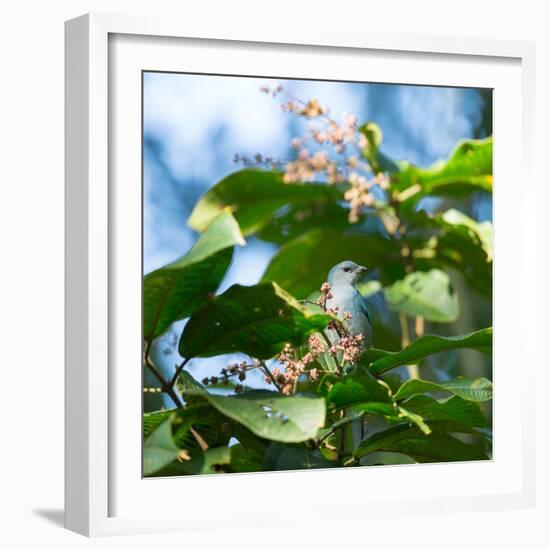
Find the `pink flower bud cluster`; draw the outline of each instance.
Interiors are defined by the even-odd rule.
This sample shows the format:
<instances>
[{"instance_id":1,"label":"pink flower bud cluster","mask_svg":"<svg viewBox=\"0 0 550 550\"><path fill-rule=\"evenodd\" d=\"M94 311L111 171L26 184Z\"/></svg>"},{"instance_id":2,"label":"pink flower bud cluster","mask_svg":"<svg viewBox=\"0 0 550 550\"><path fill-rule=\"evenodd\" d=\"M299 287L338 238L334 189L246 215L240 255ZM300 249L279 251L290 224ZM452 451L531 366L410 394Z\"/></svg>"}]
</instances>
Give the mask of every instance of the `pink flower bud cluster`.
<instances>
[{"instance_id":1,"label":"pink flower bud cluster","mask_svg":"<svg viewBox=\"0 0 550 550\"><path fill-rule=\"evenodd\" d=\"M316 335L310 335L308 342L309 351L300 358L296 356L296 351L293 346L287 343L277 357L282 364L282 370L279 368L274 368L271 374L284 395L288 395L294 391L296 383L300 376L307 373L311 381L317 380L319 373L317 367L306 368L310 365L315 362L318 356L327 351L327 347L321 339ZM273 380L269 377L265 378L266 383L271 384Z\"/></svg>"},{"instance_id":2,"label":"pink flower bud cluster","mask_svg":"<svg viewBox=\"0 0 550 550\"><path fill-rule=\"evenodd\" d=\"M286 164L283 179L284 183L293 183L313 180L318 173L326 173L328 183L340 183L345 181L344 174L340 171L336 162L329 160L328 152L323 150L312 154L305 148L300 148L297 159ZM294 148L302 146L302 141L298 142L299 138L294 138L292 144Z\"/></svg>"},{"instance_id":3,"label":"pink flower bud cluster","mask_svg":"<svg viewBox=\"0 0 550 550\"><path fill-rule=\"evenodd\" d=\"M383 189L387 189L389 183L387 177L383 174L379 174L370 180L356 172L351 172L347 178L351 186L344 194L344 198L348 203L350 209L348 219L350 223L358 223L362 207L373 207L375 202L374 196L371 192L372 188L376 185Z\"/></svg>"},{"instance_id":4,"label":"pink flower bud cluster","mask_svg":"<svg viewBox=\"0 0 550 550\"><path fill-rule=\"evenodd\" d=\"M330 116L328 107L322 106L316 98L305 101L290 95L279 86L274 89L263 87L260 91L275 96L283 93L289 98L281 104L282 110L293 115L303 117L309 121L308 131L305 135L292 138L291 145L297 153L297 158L285 164L283 181L288 184L311 181L320 176L324 177L328 184L335 184L349 182L350 186L343 197L349 206L348 222L352 224L359 223L362 209L375 206L375 199L371 191L374 186L386 191L389 186L389 179L382 173L373 176L372 166L364 159L364 152L369 146L368 140L358 127L356 115L343 113L340 123ZM307 149L308 143L327 148L320 151L311 151Z\"/></svg>"},{"instance_id":5,"label":"pink flower bud cluster","mask_svg":"<svg viewBox=\"0 0 550 550\"><path fill-rule=\"evenodd\" d=\"M319 289L321 293L316 303L325 311L327 311L327 301L333 298L331 291L331 286L328 282L324 282Z\"/></svg>"},{"instance_id":6,"label":"pink flower bud cluster","mask_svg":"<svg viewBox=\"0 0 550 550\"><path fill-rule=\"evenodd\" d=\"M360 333L355 335L347 335L340 338L341 339L328 350L330 354L335 357L340 352L342 352L342 356L341 361L342 365L348 364L355 365L362 351L362 344L364 340L364 336Z\"/></svg>"}]
</instances>

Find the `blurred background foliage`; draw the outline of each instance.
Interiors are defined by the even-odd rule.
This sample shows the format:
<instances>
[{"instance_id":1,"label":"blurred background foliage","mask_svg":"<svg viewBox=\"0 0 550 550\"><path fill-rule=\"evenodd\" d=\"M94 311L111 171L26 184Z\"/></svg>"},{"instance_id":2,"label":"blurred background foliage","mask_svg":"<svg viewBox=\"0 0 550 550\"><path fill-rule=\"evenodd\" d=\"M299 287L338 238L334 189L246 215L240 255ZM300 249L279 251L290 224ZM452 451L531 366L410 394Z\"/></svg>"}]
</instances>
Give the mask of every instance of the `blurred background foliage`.
<instances>
[{"instance_id":1,"label":"blurred background foliage","mask_svg":"<svg viewBox=\"0 0 550 550\"><path fill-rule=\"evenodd\" d=\"M247 343L225 342L216 329L239 296L239 286L273 282L283 288L258 286L258 304L275 303L289 313L287 340L298 344L314 321L301 321L291 300L314 297L331 266L348 258L371 268L360 289L365 296L383 289L391 313L376 318L374 347L395 353L429 332L442 337L471 334L492 325L492 98L489 90L380 84L301 81L282 81L285 90L296 97L315 98L336 116L343 111L355 113L368 142L363 155L371 166L390 175L390 195L398 198L372 210L365 207L356 223L350 224L344 185L282 183L282 174L261 166L244 169L233 162L234 155L253 160L258 153L285 161L296 157L291 138L303 134L305 121L280 112L279 101L258 92L261 87L279 84L265 79L150 73L144 74L144 274L148 283L144 298L146 351L160 374L170 380L176 366L185 363L185 372L199 380L217 375L225 366L247 360ZM258 444L247 423L257 410L252 408L246 422L215 399L215 383L206 398L202 387L181 386L181 379L175 391L185 397L186 409L144 421L146 444L159 464L149 469L169 476L174 454L197 445L188 428L192 426L208 438L208 451L179 460L172 473L212 473L212 464L224 471L248 471L292 467L307 461L310 467L327 467L328 457L299 446L284 445L279 433L266 456L265 438ZM486 344L485 334L480 342L451 346L429 341L430 352L418 355L419 360L398 362L384 380L397 396L407 379L420 377L435 384L452 384L457 377L492 380L491 353L477 353ZM465 425L489 428L492 421L489 397L465 398L461 389L447 402L455 415L470 415ZM397 435L378 447L370 440L363 464L423 461L413 452L383 454L381 450L404 445L397 425ZM481 458L443 432L430 435L442 461ZM145 391L144 412L173 407L173 400L167 392ZM408 398L418 417L431 414L429 398L413 393ZM186 319L215 292L224 293L225 309L202 308L190 321ZM247 372L247 385L261 390L269 387L260 368ZM158 388L158 377L145 368L144 387ZM481 403L486 423L480 421L467 403ZM166 284L175 285L172 301L159 298ZM265 350L266 359L278 351L255 343L249 353ZM388 357L374 354L363 360L369 368ZM449 392L440 385L422 390ZM411 416L414 429L422 429L422 423ZM375 421L369 427L375 434L379 428ZM221 231L210 230L214 224L223 225ZM238 461L240 468L222 467ZM234 246L233 256L226 251Z\"/></svg>"}]
</instances>

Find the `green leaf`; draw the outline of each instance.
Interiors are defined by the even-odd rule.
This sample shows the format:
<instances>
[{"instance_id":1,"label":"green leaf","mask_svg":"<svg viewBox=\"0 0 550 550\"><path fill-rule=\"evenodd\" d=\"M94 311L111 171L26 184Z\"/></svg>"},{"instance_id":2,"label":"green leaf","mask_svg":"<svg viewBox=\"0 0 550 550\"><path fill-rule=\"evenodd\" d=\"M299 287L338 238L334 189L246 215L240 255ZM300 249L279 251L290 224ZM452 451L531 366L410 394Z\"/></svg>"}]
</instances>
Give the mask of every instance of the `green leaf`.
<instances>
[{"instance_id":1,"label":"green leaf","mask_svg":"<svg viewBox=\"0 0 550 550\"><path fill-rule=\"evenodd\" d=\"M471 427L487 427L487 420L484 415L480 404L472 401L467 401L456 396L443 400L436 400L430 397L423 395L417 395L407 400L400 408L417 415L425 421L449 421L458 422Z\"/></svg>"},{"instance_id":2,"label":"green leaf","mask_svg":"<svg viewBox=\"0 0 550 550\"><path fill-rule=\"evenodd\" d=\"M257 436L274 441L293 443L301 442L315 437L318 430L325 423L325 402L324 398L300 397L285 397L272 392L262 392L258 394L252 393L240 396L221 396L208 394L207 399L217 410L226 416L240 423Z\"/></svg>"},{"instance_id":3,"label":"green leaf","mask_svg":"<svg viewBox=\"0 0 550 550\"><path fill-rule=\"evenodd\" d=\"M461 226L466 228L473 232L481 244L487 255L487 260L488 262L492 261L493 255L493 225L491 222L487 221L481 223L477 222L465 214L455 209L449 209L441 215L442 221L449 226Z\"/></svg>"},{"instance_id":4,"label":"green leaf","mask_svg":"<svg viewBox=\"0 0 550 550\"><path fill-rule=\"evenodd\" d=\"M172 462L178 457L180 450L175 444L172 437L172 416L170 416L158 426L145 441L143 447L143 476L149 476L160 470Z\"/></svg>"},{"instance_id":5,"label":"green leaf","mask_svg":"<svg viewBox=\"0 0 550 550\"><path fill-rule=\"evenodd\" d=\"M278 443L273 443L268 449L264 465L264 470L271 471L324 468L328 468L337 466L337 462L327 461L319 451L311 451L295 445L285 445Z\"/></svg>"},{"instance_id":6,"label":"green leaf","mask_svg":"<svg viewBox=\"0 0 550 550\"><path fill-rule=\"evenodd\" d=\"M392 404L391 391L387 385L382 381L376 379L369 373L362 370L358 373L354 373L344 376L333 385L328 392L327 397L327 403L334 406L339 409L349 407L356 407L360 405L373 404L375 409L369 412L374 412L379 411L383 414L392 414L394 411Z\"/></svg>"},{"instance_id":7,"label":"green leaf","mask_svg":"<svg viewBox=\"0 0 550 550\"><path fill-rule=\"evenodd\" d=\"M231 466L233 471L242 473L243 472L254 472L263 471L264 455L252 449L248 449L239 443L231 446L230 448L231 454Z\"/></svg>"},{"instance_id":8,"label":"green leaf","mask_svg":"<svg viewBox=\"0 0 550 550\"><path fill-rule=\"evenodd\" d=\"M206 232L201 235L189 252L177 261L146 275L143 282L143 322L144 338L150 341L165 332L173 322L187 317L204 302L208 295L217 289L232 259L233 246L245 244L238 225L230 213L224 212L214 219Z\"/></svg>"},{"instance_id":9,"label":"green leaf","mask_svg":"<svg viewBox=\"0 0 550 550\"><path fill-rule=\"evenodd\" d=\"M225 467L230 465L231 461L231 449L225 446L223 447L211 448L202 452L196 452L192 454L191 460L187 461L182 461L179 466L183 473L194 475L214 474L226 471Z\"/></svg>"},{"instance_id":10,"label":"green leaf","mask_svg":"<svg viewBox=\"0 0 550 550\"><path fill-rule=\"evenodd\" d=\"M144 441L155 431L157 427L174 413L176 409L171 409L169 410L162 410L143 414L143 439Z\"/></svg>"},{"instance_id":11,"label":"green leaf","mask_svg":"<svg viewBox=\"0 0 550 550\"><path fill-rule=\"evenodd\" d=\"M169 476L198 475L224 473L231 470L231 449L226 446L210 448L205 451L198 449L193 450L190 454L186 453L180 460L173 461L162 469L156 472L154 476L168 477Z\"/></svg>"},{"instance_id":12,"label":"green leaf","mask_svg":"<svg viewBox=\"0 0 550 550\"><path fill-rule=\"evenodd\" d=\"M481 140L464 140L459 143L448 160L438 162L426 169L417 167L406 162L399 162L400 171L392 176L392 188L401 192L398 198L402 201L409 200L416 201L420 198L427 195L458 197L463 197L472 192L480 190L492 192L492 137Z\"/></svg>"},{"instance_id":13,"label":"green leaf","mask_svg":"<svg viewBox=\"0 0 550 550\"><path fill-rule=\"evenodd\" d=\"M270 358L282 349L286 342L299 346L311 333L322 330L331 319L329 315L312 313L276 284L269 283L250 287L235 285L203 307L195 312L184 329L179 345L179 353L186 358L200 356L205 357L227 353L242 352L261 359Z\"/></svg>"},{"instance_id":14,"label":"green leaf","mask_svg":"<svg viewBox=\"0 0 550 550\"><path fill-rule=\"evenodd\" d=\"M492 395L493 391L492 384L488 379L484 378L470 379L472 378L457 378L447 382L435 382L418 379L407 380L399 389L394 396L396 401L402 400L415 395L430 392L447 392L458 396L465 400L481 402L492 399Z\"/></svg>"},{"instance_id":15,"label":"green leaf","mask_svg":"<svg viewBox=\"0 0 550 550\"><path fill-rule=\"evenodd\" d=\"M249 447L261 452L262 442L253 436L249 432L259 437L275 441L288 442L301 442L314 437L318 429L325 423L325 399L309 397L285 397L276 392L261 390L251 391L238 396L223 396L210 393L188 373L184 371L178 378L177 388L187 400L188 396L204 399L222 415L241 424L246 430L233 430L234 434L245 447Z\"/></svg>"},{"instance_id":16,"label":"green leaf","mask_svg":"<svg viewBox=\"0 0 550 550\"><path fill-rule=\"evenodd\" d=\"M399 166L390 158L385 155L380 151L380 147L383 140L383 134L381 128L375 123L371 121L362 125L357 129L365 136L367 143L363 150L363 155L370 165L374 173L384 172L393 173L399 171Z\"/></svg>"},{"instance_id":17,"label":"green leaf","mask_svg":"<svg viewBox=\"0 0 550 550\"><path fill-rule=\"evenodd\" d=\"M262 278L262 282L275 281L298 298L307 298L312 292L317 291L326 278L329 271L333 266L343 260L352 259L358 263L368 267L383 269L386 275L390 274L392 280L403 277L405 273L399 248L395 242L377 235L343 235L328 229L315 229L283 245L274 256Z\"/></svg>"},{"instance_id":18,"label":"green leaf","mask_svg":"<svg viewBox=\"0 0 550 550\"><path fill-rule=\"evenodd\" d=\"M491 299L492 293L492 262L489 262L485 251L480 244L469 235L464 228L460 227L455 231L445 231L444 234L437 238L435 250L435 260L436 264L441 266L445 265L456 269L461 272L469 285L487 298Z\"/></svg>"},{"instance_id":19,"label":"green leaf","mask_svg":"<svg viewBox=\"0 0 550 550\"><path fill-rule=\"evenodd\" d=\"M435 422L429 425L432 431L429 435L425 434L417 426L401 425L376 433L360 444L354 453L356 458L362 458L371 453L381 451L396 452L408 455L417 462L432 462L482 460L487 460L488 456L481 448L464 443L439 429ZM440 428L446 428L445 423Z\"/></svg>"},{"instance_id":20,"label":"green leaf","mask_svg":"<svg viewBox=\"0 0 550 550\"><path fill-rule=\"evenodd\" d=\"M242 230L245 235L255 232L268 223L275 212L286 205L296 203L306 203L310 201L334 202L343 195L340 189L317 183L302 183L284 184L283 179L283 174L279 172L250 169L246 169L231 174L209 189L198 201L188 221L189 226L198 231L204 231L211 221L222 211L227 208L234 214Z\"/></svg>"},{"instance_id":21,"label":"green leaf","mask_svg":"<svg viewBox=\"0 0 550 550\"><path fill-rule=\"evenodd\" d=\"M283 244L299 237L311 230L330 227L332 231L344 232L349 226L349 209L342 206L334 200L319 199L305 203L297 203L281 210L256 234L260 239L279 244Z\"/></svg>"},{"instance_id":22,"label":"green leaf","mask_svg":"<svg viewBox=\"0 0 550 550\"><path fill-rule=\"evenodd\" d=\"M490 298L492 293L492 225L489 221L479 224L464 214L454 210L449 210L442 214L431 215L423 211L415 211L401 210L402 214L411 228L436 230L436 235L432 235L428 240L412 238L413 252L417 269L425 270L435 267L441 268L449 266L461 272L469 285L485 296Z\"/></svg>"},{"instance_id":23,"label":"green leaf","mask_svg":"<svg viewBox=\"0 0 550 550\"><path fill-rule=\"evenodd\" d=\"M393 309L413 317L422 315L427 321L446 323L455 321L458 317L459 313L458 297L451 285L450 279L446 273L438 269L433 269L426 272L419 271L411 273L401 280L396 282L385 291L388 302Z\"/></svg>"},{"instance_id":24,"label":"green leaf","mask_svg":"<svg viewBox=\"0 0 550 550\"><path fill-rule=\"evenodd\" d=\"M414 412L403 407L398 407L398 418L404 418L414 425L420 429L423 434L427 435L431 433L431 429L428 425L420 415Z\"/></svg>"},{"instance_id":25,"label":"green leaf","mask_svg":"<svg viewBox=\"0 0 550 550\"><path fill-rule=\"evenodd\" d=\"M429 355L446 351L465 348L474 349L488 354L492 353L492 327L459 336L444 337L433 335L426 335L416 339L409 346L398 352L389 352L373 348L365 351L360 358L360 365L369 366L370 372L377 375L397 366L416 363L421 359Z\"/></svg>"}]
</instances>

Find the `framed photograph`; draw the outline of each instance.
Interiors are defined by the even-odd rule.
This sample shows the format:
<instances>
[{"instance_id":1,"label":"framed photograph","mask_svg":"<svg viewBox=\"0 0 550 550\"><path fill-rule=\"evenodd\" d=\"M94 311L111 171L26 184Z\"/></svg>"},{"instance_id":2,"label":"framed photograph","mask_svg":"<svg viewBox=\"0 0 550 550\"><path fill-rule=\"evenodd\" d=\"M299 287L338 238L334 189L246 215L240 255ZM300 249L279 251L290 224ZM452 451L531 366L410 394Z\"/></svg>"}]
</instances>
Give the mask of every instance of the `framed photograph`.
<instances>
[{"instance_id":1,"label":"framed photograph","mask_svg":"<svg viewBox=\"0 0 550 550\"><path fill-rule=\"evenodd\" d=\"M386 34L255 30L245 33L135 17L86 15L66 23L66 195L67 199L66 450L66 528L91 536L253 525L319 518L308 502L331 503L331 518L360 519L364 513L376 516L525 507L534 504L534 431L527 418L534 407L534 348L527 322L535 306L533 281L526 276L535 254L527 239L536 221L526 214L532 189L530 147L533 138L534 50L533 43ZM523 364L521 380L513 366Z\"/></svg>"}]
</instances>

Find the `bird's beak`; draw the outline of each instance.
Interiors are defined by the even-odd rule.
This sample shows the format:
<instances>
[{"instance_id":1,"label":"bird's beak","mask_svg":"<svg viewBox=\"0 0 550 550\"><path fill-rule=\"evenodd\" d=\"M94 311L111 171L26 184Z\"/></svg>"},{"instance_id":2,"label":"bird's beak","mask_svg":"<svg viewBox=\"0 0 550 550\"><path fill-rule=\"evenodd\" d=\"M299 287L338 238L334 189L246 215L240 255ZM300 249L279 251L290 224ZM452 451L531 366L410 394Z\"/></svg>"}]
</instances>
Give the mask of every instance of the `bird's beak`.
<instances>
[{"instance_id":1,"label":"bird's beak","mask_svg":"<svg viewBox=\"0 0 550 550\"><path fill-rule=\"evenodd\" d=\"M367 267L361 266L358 269L359 273L362 274L368 271Z\"/></svg>"}]
</instances>

